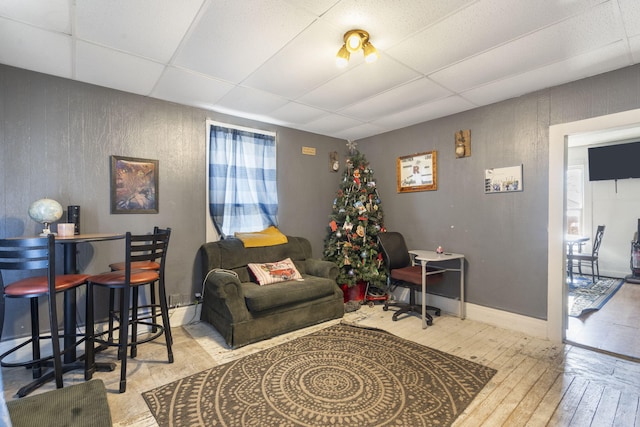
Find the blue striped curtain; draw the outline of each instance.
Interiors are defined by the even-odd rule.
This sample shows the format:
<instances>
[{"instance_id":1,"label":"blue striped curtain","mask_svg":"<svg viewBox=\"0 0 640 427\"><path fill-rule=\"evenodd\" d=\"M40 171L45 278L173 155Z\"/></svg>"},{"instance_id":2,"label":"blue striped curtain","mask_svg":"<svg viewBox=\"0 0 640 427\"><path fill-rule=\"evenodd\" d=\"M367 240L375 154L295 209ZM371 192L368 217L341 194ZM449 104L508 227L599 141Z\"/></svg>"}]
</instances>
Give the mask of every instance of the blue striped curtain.
<instances>
[{"instance_id":1,"label":"blue striped curtain","mask_svg":"<svg viewBox=\"0 0 640 427\"><path fill-rule=\"evenodd\" d=\"M260 231L272 225L277 226L278 204L276 174L276 144L274 136L229 128L214 125L210 127L209 155L209 186L210 214L217 229L221 236L231 236L236 232Z\"/></svg>"}]
</instances>

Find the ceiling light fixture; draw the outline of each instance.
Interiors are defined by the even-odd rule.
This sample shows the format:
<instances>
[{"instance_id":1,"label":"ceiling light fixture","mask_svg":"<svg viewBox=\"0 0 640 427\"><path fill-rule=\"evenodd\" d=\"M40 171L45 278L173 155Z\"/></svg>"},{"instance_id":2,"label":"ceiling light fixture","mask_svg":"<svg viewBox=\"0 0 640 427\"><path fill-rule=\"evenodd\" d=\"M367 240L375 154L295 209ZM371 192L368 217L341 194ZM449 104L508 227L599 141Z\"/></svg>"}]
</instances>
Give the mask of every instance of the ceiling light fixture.
<instances>
[{"instance_id":1,"label":"ceiling light fixture","mask_svg":"<svg viewBox=\"0 0 640 427\"><path fill-rule=\"evenodd\" d=\"M369 33L363 30L355 29L346 32L343 37L344 43L336 55L336 65L341 68L346 67L348 64L350 58L350 54L358 51L363 50L366 63L371 63L377 60L379 55L376 49L369 41Z\"/></svg>"}]
</instances>

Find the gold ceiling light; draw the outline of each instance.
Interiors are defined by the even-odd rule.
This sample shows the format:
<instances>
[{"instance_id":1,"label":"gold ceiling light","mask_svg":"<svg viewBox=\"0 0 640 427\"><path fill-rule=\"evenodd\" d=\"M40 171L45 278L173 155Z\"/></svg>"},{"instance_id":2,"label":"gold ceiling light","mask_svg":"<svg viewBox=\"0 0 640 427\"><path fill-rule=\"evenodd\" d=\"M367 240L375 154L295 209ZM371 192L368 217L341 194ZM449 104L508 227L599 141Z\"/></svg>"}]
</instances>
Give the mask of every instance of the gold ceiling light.
<instances>
[{"instance_id":1,"label":"gold ceiling light","mask_svg":"<svg viewBox=\"0 0 640 427\"><path fill-rule=\"evenodd\" d=\"M336 65L341 68L346 67L350 58L350 54L363 50L366 63L371 63L377 60L379 55L376 49L369 41L369 33L363 30L355 29L346 32L343 37L344 43L336 55Z\"/></svg>"}]
</instances>

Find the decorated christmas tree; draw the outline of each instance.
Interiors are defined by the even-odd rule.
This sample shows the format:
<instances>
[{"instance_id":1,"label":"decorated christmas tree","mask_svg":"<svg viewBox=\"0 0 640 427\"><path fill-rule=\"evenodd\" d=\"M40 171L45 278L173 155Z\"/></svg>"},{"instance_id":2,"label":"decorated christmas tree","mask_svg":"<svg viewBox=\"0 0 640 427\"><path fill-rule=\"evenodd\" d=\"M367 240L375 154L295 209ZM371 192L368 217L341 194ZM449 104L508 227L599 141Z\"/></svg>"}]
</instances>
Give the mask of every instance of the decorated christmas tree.
<instances>
[{"instance_id":1,"label":"decorated christmas tree","mask_svg":"<svg viewBox=\"0 0 640 427\"><path fill-rule=\"evenodd\" d=\"M324 258L337 264L341 270L336 280L339 285L353 286L361 281L379 289L385 289L387 279L381 251L377 238L378 233L384 231L381 202L371 168L364 155L357 150L355 142L349 141L347 147L349 152L341 183L334 201L327 234L324 244Z\"/></svg>"}]
</instances>

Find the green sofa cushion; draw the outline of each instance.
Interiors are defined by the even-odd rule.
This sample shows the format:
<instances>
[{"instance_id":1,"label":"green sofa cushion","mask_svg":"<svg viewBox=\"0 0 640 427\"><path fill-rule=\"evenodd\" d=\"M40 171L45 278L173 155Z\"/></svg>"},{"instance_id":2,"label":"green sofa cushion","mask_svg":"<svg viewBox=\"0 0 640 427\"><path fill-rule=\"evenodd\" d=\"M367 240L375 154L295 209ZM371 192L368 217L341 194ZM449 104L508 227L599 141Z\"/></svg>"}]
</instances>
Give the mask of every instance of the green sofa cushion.
<instances>
[{"instance_id":1,"label":"green sofa cushion","mask_svg":"<svg viewBox=\"0 0 640 427\"><path fill-rule=\"evenodd\" d=\"M303 274L303 281L288 281L262 286L249 282L242 283L242 286L247 306L250 311L256 313L280 307L318 299L333 294L336 286L335 281L329 279L311 276Z\"/></svg>"}]
</instances>

